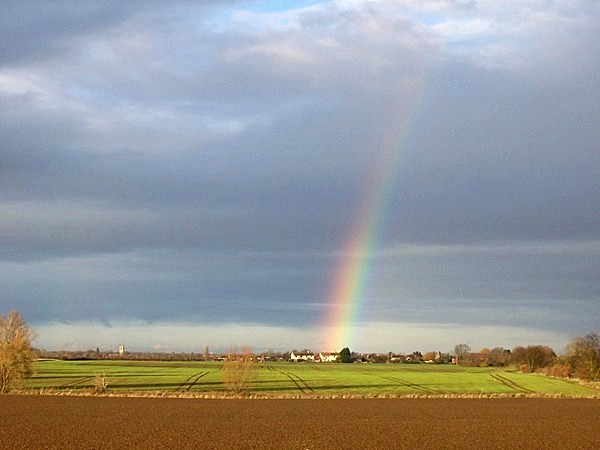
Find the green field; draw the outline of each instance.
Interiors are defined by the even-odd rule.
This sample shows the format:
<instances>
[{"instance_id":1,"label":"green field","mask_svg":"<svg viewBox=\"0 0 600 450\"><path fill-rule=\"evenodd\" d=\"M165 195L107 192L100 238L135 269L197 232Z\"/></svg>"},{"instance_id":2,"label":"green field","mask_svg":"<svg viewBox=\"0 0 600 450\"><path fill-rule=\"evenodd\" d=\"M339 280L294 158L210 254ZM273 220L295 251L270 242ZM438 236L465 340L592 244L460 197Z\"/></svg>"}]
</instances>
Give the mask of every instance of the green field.
<instances>
[{"instance_id":1,"label":"green field","mask_svg":"<svg viewBox=\"0 0 600 450\"><path fill-rule=\"evenodd\" d=\"M343 395L388 396L488 395L554 395L578 397L598 396L599 391L571 381L537 375L523 374L504 368L473 368L445 365L361 364L278 363L260 363L255 378L249 385L249 391L255 394L272 395L338 396ZM36 375L27 380L26 388L38 390L89 390L93 389L95 374L106 374L109 392L142 391L162 391L196 393L227 393L227 388L223 381L223 365L219 362L114 361L66 361L51 360L36 362Z\"/></svg>"}]
</instances>

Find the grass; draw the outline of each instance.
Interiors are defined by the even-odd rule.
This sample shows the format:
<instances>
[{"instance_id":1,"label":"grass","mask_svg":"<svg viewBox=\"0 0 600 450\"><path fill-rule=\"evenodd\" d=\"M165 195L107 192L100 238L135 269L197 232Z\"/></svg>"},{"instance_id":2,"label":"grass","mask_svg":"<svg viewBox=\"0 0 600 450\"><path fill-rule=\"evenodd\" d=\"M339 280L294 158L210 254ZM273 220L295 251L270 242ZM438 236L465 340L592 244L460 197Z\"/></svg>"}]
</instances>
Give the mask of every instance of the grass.
<instances>
[{"instance_id":1,"label":"grass","mask_svg":"<svg viewBox=\"0 0 600 450\"><path fill-rule=\"evenodd\" d=\"M599 391L572 381L521 373L505 368L471 368L447 365L359 364L343 364L266 363L260 364L256 377L249 386L253 395L280 396L449 396L477 395L490 396L542 396L599 397ZM93 390L95 376L100 373L106 375L109 392L123 392L162 391L167 393L214 394L226 394L227 390L223 382L222 362L116 361L71 361L45 360L36 362L36 375L27 380L26 388L32 390L51 390L80 391Z\"/></svg>"},{"instance_id":2,"label":"grass","mask_svg":"<svg viewBox=\"0 0 600 450\"><path fill-rule=\"evenodd\" d=\"M222 379L220 375L221 363L198 363L155 361L66 361L52 360L50 361L37 361L36 366L36 374L28 380L26 386L33 389L68 389L89 388L93 387L95 374L104 373L108 381L108 390L187 390L191 382L201 373L208 372L209 377L204 376L203 385L207 388L210 384L216 389L222 388Z\"/></svg>"}]
</instances>

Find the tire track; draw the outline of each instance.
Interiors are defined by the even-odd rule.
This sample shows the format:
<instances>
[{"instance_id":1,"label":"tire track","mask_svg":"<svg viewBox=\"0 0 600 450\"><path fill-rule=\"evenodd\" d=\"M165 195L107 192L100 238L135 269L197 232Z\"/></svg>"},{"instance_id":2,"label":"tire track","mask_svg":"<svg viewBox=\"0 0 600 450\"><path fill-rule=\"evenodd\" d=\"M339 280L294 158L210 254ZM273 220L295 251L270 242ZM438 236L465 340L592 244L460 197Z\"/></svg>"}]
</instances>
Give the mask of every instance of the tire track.
<instances>
[{"instance_id":1,"label":"tire track","mask_svg":"<svg viewBox=\"0 0 600 450\"><path fill-rule=\"evenodd\" d=\"M424 387L420 385L413 383L394 377L391 377L385 376L381 378L383 378L389 381L391 381L399 384L406 387L425 392L429 394L438 394L438 392L434 390L427 388Z\"/></svg>"},{"instance_id":2,"label":"tire track","mask_svg":"<svg viewBox=\"0 0 600 450\"><path fill-rule=\"evenodd\" d=\"M303 394L307 393L307 391L311 393L315 393L314 389L305 381L301 378L298 376L290 372L278 371L292 381L296 386Z\"/></svg>"},{"instance_id":3,"label":"tire track","mask_svg":"<svg viewBox=\"0 0 600 450\"><path fill-rule=\"evenodd\" d=\"M314 389L304 380L294 373L278 370L271 365L265 365L264 367L269 371L283 375L291 381L301 393L306 394L307 392L311 393L315 393Z\"/></svg>"},{"instance_id":4,"label":"tire track","mask_svg":"<svg viewBox=\"0 0 600 450\"><path fill-rule=\"evenodd\" d=\"M204 371L206 372L200 372L192 375L185 380L177 389L177 391L190 391L194 384L195 384L199 381L198 380L210 373L209 371Z\"/></svg>"},{"instance_id":5,"label":"tire track","mask_svg":"<svg viewBox=\"0 0 600 450\"><path fill-rule=\"evenodd\" d=\"M523 393L535 393L535 391L531 390L520 385L512 380L498 374L490 374L491 377L495 380L499 382L503 385L507 387Z\"/></svg>"}]
</instances>

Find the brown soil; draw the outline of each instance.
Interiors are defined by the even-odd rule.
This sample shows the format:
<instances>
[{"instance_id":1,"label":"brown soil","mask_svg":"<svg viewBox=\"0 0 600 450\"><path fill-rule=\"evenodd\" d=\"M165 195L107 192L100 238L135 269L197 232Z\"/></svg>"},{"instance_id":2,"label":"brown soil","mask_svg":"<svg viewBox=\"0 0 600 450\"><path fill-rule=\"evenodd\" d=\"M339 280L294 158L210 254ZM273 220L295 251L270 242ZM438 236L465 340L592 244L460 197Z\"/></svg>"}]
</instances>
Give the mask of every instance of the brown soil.
<instances>
[{"instance_id":1,"label":"brown soil","mask_svg":"<svg viewBox=\"0 0 600 450\"><path fill-rule=\"evenodd\" d=\"M354 399L232 400L34 396L2 395L0 399L0 448L12 449L185 448L227 449L234 448L312 449L467 448L600 449L600 400L582 399Z\"/></svg>"}]
</instances>

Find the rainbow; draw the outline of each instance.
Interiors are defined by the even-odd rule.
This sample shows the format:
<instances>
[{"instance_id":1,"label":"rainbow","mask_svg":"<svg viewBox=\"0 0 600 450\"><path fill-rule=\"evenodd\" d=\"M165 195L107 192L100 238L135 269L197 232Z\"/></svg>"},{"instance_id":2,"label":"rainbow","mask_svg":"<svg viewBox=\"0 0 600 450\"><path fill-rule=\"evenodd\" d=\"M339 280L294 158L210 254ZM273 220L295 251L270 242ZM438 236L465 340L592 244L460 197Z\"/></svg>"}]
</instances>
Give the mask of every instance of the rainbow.
<instances>
[{"instance_id":1,"label":"rainbow","mask_svg":"<svg viewBox=\"0 0 600 450\"><path fill-rule=\"evenodd\" d=\"M359 322L367 301L367 290L374 264L374 259L380 247L383 230L394 194L402 159L410 145L410 135L425 99L424 80L417 89L408 105L404 103L402 108L393 109L389 116L392 123L375 145L380 149L369 177L369 188L357 210L357 217L345 237L342 248L327 295L327 310L325 317L323 346L329 351L338 351L344 347L355 349L360 332Z\"/></svg>"}]
</instances>

